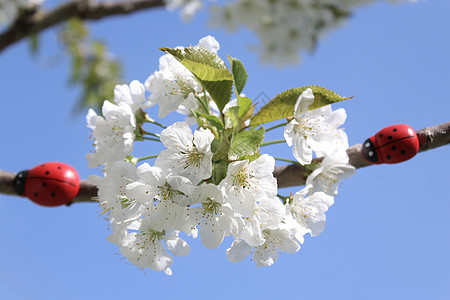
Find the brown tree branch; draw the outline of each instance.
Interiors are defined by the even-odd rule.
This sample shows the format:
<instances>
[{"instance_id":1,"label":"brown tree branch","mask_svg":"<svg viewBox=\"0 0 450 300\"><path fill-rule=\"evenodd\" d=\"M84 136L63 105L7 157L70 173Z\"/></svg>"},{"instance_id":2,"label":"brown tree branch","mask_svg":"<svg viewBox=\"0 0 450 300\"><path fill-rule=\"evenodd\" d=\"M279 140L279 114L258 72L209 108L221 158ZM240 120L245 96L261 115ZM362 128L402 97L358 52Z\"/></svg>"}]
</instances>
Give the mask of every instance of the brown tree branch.
<instances>
[{"instance_id":1,"label":"brown tree branch","mask_svg":"<svg viewBox=\"0 0 450 300\"><path fill-rule=\"evenodd\" d=\"M432 149L444 146L450 144L450 122L445 123L430 127L417 131L420 142L420 147L419 152L423 152ZM306 170L302 166L291 164L293 165L279 166L275 167L274 175L278 183L278 187L300 186L305 184L306 178L304 174ZM97 202L97 188L91 184L86 180L82 180L80 184L80 190L77 196L72 203L81 202ZM357 169L371 165L363 157L361 144L357 144L350 147L347 151L350 159L350 163ZM16 174L9 172L0 170L0 193L12 195L17 195L11 185ZM318 162L322 160L322 158L318 158L313 161Z\"/></svg>"},{"instance_id":2,"label":"brown tree branch","mask_svg":"<svg viewBox=\"0 0 450 300\"><path fill-rule=\"evenodd\" d=\"M129 14L138 11L152 8L156 8L165 6L164 0L125 0L118 2L97 2L89 0L73 0L59 6L51 11L44 11L38 10L34 13L25 15L18 20L6 31L0 34L0 52L17 42L25 38L38 33L46 29L59 24L71 18L76 17L85 20L96 20L112 16Z\"/></svg>"},{"instance_id":3,"label":"brown tree branch","mask_svg":"<svg viewBox=\"0 0 450 300\"><path fill-rule=\"evenodd\" d=\"M420 144L419 152L421 152L450 144L450 121L442 124L430 127L417 131L416 132L419 138ZM304 185L306 181L304 174L306 170L302 166L291 164L293 165L279 166L275 168L274 175L278 183L278 187L287 187ZM362 144L357 144L350 147L347 151L349 158L349 163L357 169L371 165L364 158L362 151ZM323 158L319 158L312 160L315 162L320 162Z\"/></svg>"}]
</instances>

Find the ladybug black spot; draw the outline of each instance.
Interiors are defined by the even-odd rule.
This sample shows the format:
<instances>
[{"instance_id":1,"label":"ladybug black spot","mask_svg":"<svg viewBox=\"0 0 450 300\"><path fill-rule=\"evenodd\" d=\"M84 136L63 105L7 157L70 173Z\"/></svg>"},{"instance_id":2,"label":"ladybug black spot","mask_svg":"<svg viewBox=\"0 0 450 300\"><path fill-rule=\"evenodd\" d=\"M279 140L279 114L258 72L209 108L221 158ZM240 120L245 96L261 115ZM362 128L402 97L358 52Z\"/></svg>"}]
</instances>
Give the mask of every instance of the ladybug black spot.
<instances>
[{"instance_id":1,"label":"ladybug black spot","mask_svg":"<svg viewBox=\"0 0 450 300\"><path fill-rule=\"evenodd\" d=\"M37 191L36 193L35 191L34 196L37 197L38 195Z\"/></svg>"},{"instance_id":2,"label":"ladybug black spot","mask_svg":"<svg viewBox=\"0 0 450 300\"><path fill-rule=\"evenodd\" d=\"M394 127L393 132L397 132L397 129L395 128Z\"/></svg>"},{"instance_id":3,"label":"ladybug black spot","mask_svg":"<svg viewBox=\"0 0 450 300\"><path fill-rule=\"evenodd\" d=\"M383 134L379 134L379 137L382 138L383 136Z\"/></svg>"},{"instance_id":4,"label":"ladybug black spot","mask_svg":"<svg viewBox=\"0 0 450 300\"><path fill-rule=\"evenodd\" d=\"M393 137L392 136L388 136L388 138L390 141Z\"/></svg>"},{"instance_id":5,"label":"ladybug black spot","mask_svg":"<svg viewBox=\"0 0 450 300\"><path fill-rule=\"evenodd\" d=\"M51 193L51 197L55 197L55 193Z\"/></svg>"},{"instance_id":6,"label":"ladybug black spot","mask_svg":"<svg viewBox=\"0 0 450 300\"><path fill-rule=\"evenodd\" d=\"M42 185L44 187L46 187L47 183L45 182L43 182Z\"/></svg>"},{"instance_id":7,"label":"ladybug black spot","mask_svg":"<svg viewBox=\"0 0 450 300\"><path fill-rule=\"evenodd\" d=\"M49 173L51 172L47 171L46 170L45 175L49 175Z\"/></svg>"},{"instance_id":8,"label":"ladybug black spot","mask_svg":"<svg viewBox=\"0 0 450 300\"><path fill-rule=\"evenodd\" d=\"M405 149L404 151L403 149L401 152L402 155L405 155L406 153Z\"/></svg>"},{"instance_id":9,"label":"ladybug black spot","mask_svg":"<svg viewBox=\"0 0 450 300\"><path fill-rule=\"evenodd\" d=\"M396 150L396 146L392 146L391 148L392 150Z\"/></svg>"},{"instance_id":10,"label":"ladybug black spot","mask_svg":"<svg viewBox=\"0 0 450 300\"><path fill-rule=\"evenodd\" d=\"M61 168L61 166L58 166L57 169L60 170Z\"/></svg>"},{"instance_id":11,"label":"ladybug black spot","mask_svg":"<svg viewBox=\"0 0 450 300\"><path fill-rule=\"evenodd\" d=\"M390 160L391 159L391 155L387 155L387 159Z\"/></svg>"}]
</instances>

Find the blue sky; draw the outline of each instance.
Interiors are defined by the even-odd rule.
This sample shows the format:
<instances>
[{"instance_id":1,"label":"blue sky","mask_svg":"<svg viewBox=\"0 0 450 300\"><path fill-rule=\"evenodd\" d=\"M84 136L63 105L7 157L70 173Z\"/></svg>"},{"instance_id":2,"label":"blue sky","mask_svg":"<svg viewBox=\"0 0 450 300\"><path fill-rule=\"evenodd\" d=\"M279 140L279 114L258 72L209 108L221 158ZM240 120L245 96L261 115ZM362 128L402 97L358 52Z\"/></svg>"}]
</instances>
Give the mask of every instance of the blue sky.
<instances>
[{"instance_id":1,"label":"blue sky","mask_svg":"<svg viewBox=\"0 0 450 300\"><path fill-rule=\"evenodd\" d=\"M2 237L0 249L0 294L2 299L193 299L289 298L302 299L447 299L450 292L450 229L449 162L450 148L446 146L420 154L411 160L402 164L373 166L357 170L356 175L343 183L334 204L327 213L327 229L319 237L307 238L301 250L295 254L282 254L277 263L267 268L259 268L249 259L233 264L227 261L225 252L232 240L227 240L216 250L205 249L199 240L188 239L192 251L189 256L175 259L172 277L151 271L141 271L122 259L116 246L104 240L109 232L96 204L77 204L70 207L48 208L36 206L24 198L0 195L0 233ZM92 35L106 41L111 49L124 63L126 80L144 80L158 68L159 48L194 44L204 35L213 34L221 44L220 54L224 59L226 54L237 57L245 64L250 77L243 93L253 98L263 92L270 97L289 88L312 84L321 85L353 99L333 106L346 108L348 116L345 127L351 145L362 142L382 128L391 124L406 123L418 129L449 121L450 47L449 1L443 0L428 1L413 3L389 4L384 2L358 9L348 22L322 39L314 53L304 55L302 64L281 69L260 64L247 45L256 38L244 29L235 34L207 28L207 13L198 14L191 23L184 24L176 14L158 10L91 23ZM0 118L2 133L0 169L17 172L47 161L62 161L73 165L83 178L100 171L88 169L85 154L92 149L84 114L71 114L80 90L68 87L69 61L60 55L61 50L55 41L55 31L43 33L41 54L32 58L24 41L0 54L0 84L2 95ZM293 157L287 145L266 146L264 152L287 158ZM137 152L155 154L147 144L141 144ZM167 124L183 118L174 114L166 119ZM298 191L298 187L281 190L283 194ZM282 138L282 131L277 131L273 138Z\"/></svg>"}]
</instances>

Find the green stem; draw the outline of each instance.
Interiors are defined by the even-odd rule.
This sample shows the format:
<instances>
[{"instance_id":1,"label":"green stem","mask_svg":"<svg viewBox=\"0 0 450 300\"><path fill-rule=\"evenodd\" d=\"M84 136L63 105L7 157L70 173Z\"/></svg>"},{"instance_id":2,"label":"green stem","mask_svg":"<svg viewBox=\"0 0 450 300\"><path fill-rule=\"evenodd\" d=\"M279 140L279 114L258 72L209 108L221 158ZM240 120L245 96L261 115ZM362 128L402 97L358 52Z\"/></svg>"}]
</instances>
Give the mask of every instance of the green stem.
<instances>
[{"instance_id":1,"label":"green stem","mask_svg":"<svg viewBox=\"0 0 450 300\"><path fill-rule=\"evenodd\" d=\"M259 146L273 145L272 144L284 143L286 141L284 140L276 140L272 141L264 142Z\"/></svg>"},{"instance_id":2,"label":"green stem","mask_svg":"<svg viewBox=\"0 0 450 300\"><path fill-rule=\"evenodd\" d=\"M164 129L165 129L168 127L158 122L151 118L146 114L146 117L144 122L150 123L158 126Z\"/></svg>"},{"instance_id":3,"label":"green stem","mask_svg":"<svg viewBox=\"0 0 450 300\"><path fill-rule=\"evenodd\" d=\"M284 126L288 124L287 122L283 123L282 123L269 128L264 131L267 132L271 130L276 129L276 128Z\"/></svg>"},{"instance_id":4,"label":"green stem","mask_svg":"<svg viewBox=\"0 0 450 300\"><path fill-rule=\"evenodd\" d=\"M286 201L291 197L280 196L282 195L277 194L277 198L278 197L282 200L283 204L286 204Z\"/></svg>"},{"instance_id":5,"label":"green stem","mask_svg":"<svg viewBox=\"0 0 450 300\"><path fill-rule=\"evenodd\" d=\"M155 158L159 155L152 155L150 156L142 157L137 159L136 161L139 162L143 160Z\"/></svg>"},{"instance_id":6,"label":"green stem","mask_svg":"<svg viewBox=\"0 0 450 300\"><path fill-rule=\"evenodd\" d=\"M204 100L199 97L197 97L197 98L202 105L205 110L205 113L208 114L210 113L209 108L209 107L206 101L205 100L207 99ZM206 99L206 95L205 93L205 97Z\"/></svg>"},{"instance_id":7,"label":"green stem","mask_svg":"<svg viewBox=\"0 0 450 300\"><path fill-rule=\"evenodd\" d=\"M159 138L160 138L160 135L158 134L153 133L145 131L143 133L145 134Z\"/></svg>"},{"instance_id":8,"label":"green stem","mask_svg":"<svg viewBox=\"0 0 450 300\"><path fill-rule=\"evenodd\" d=\"M280 161L289 162L295 164L299 164L297 165L303 166L303 165L296 161L291 160L282 158L274 157L274 159Z\"/></svg>"},{"instance_id":9,"label":"green stem","mask_svg":"<svg viewBox=\"0 0 450 300\"><path fill-rule=\"evenodd\" d=\"M160 139L151 138L143 136L144 137L140 137L145 140L149 140L154 141L161 142Z\"/></svg>"}]
</instances>

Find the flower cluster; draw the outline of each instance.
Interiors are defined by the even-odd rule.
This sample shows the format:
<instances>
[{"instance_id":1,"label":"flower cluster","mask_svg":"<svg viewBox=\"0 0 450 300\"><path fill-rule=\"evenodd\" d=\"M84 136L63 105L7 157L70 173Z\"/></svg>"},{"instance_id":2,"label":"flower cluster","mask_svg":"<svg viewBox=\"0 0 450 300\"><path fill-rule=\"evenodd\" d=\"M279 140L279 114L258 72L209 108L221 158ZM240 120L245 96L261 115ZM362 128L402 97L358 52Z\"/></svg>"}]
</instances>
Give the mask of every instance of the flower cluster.
<instances>
[{"instance_id":1,"label":"flower cluster","mask_svg":"<svg viewBox=\"0 0 450 300\"><path fill-rule=\"evenodd\" d=\"M183 236L199 237L206 248L215 249L229 236L233 240L226 254L231 263L240 261L250 255L257 266L270 266L277 260L280 252L294 253L299 250L306 234L316 236L325 229L325 213L334 201L340 180L353 174L354 169L348 162L346 151L348 145L346 133L340 127L347 116L343 109L332 111L327 102L336 102L338 95L319 87L300 88L288 116L290 121L284 131L285 140L293 149L293 156L310 171L305 187L294 195L284 197L278 194L277 181L273 175L276 159L268 154L261 154L265 129L261 125L271 120L261 120L261 113L254 114L250 98L241 95L247 74L240 60L230 58L232 73L217 54L220 45L212 36L200 40L198 45L189 47L163 48L166 53L160 60L160 69L149 76L144 85L136 80L127 85L115 86L113 102L104 101L101 117L91 109L87 115L88 127L92 129L95 151L86 155L90 167L103 166L104 177L92 175L88 179L99 188L98 200L111 225L112 233L107 239L118 246L122 254L136 266L170 274L174 256L187 256L190 249ZM158 103L160 119L175 111L187 114L189 118L195 120L198 127L193 131L186 122L177 122L167 127L154 120L143 110ZM165 149L156 155L140 158L132 157L134 141L162 142ZM148 122L164 128L160 133L147 132L143 127ZM224 99L223 94L230 95L234 85L237 100ZM269 115L282 119L286 115L273 110ZM314 90L321 95L321 106L315 102ZM313 162L313 152L324 159L320 162ZM152 165L141 160L156 158ZM270 110L273 105L269 102L265 109Z\"/></svg>"},{"instance_id":2,"label":"flower cluster","mask_svg":"<svg viewBox=\"0 0 450 300\"><path fill-rule=\"evenodd\" d=\"M27 9L41 5L44 0L0 0L0 26L13 22L18 16L22 10Z\"/></svg>"},{"instance_id":3,"label":"flower cluster","mask_svg":"<svg viewBox=\"0 0 450 300\"><path fill-rule=\"evenodd\" d=\"M300 62L300 51L312 51L316 46L317 41L331 30L339 26L358 6L375 2L375 0L299 0L281 1L263 0L259 1L243 0L239 0L232 2L227 2L222 6L217 5L212 7L211 25L224 27L230 31L235 31L241 26L248 28L257 35L260 45L254 47L259 53L261 61L283 66Z\"/></svg>"},{"instance_id":4,"label":"flower cluster","mask_svg":"<svg viewBox=\"0 0 450 300\"><path fill-rule=\"evenodd\" d=\"M184 20L189 20L194 16L196 12L202 8L203 4L201 0L165 0L167 9L171 11L181 8L181 15Z\"/></svg>"},{"instance_id":5,"label":"flower cluster","mask_svg":"<svg viewBox=\"0 0 450 300\"><path fill-rule=\"evenodd\" d=\"M235 31L242 26L255 33L258 38L260 45L251 45L259 54L262 61L279 65L286 65L300 62L300 51L311 51L315 48L317 41L331 30L337 27L346 20L358 6L374 3L375 0L283 0L276 1L270 0L237 0L235 1L227 1L221 5L211 5L211 11L210 24L215 27L223 27L230 31ZM202 0L166 0L169 11L181 7L183 18L189 20L203 5ZM387 0L391 2L398 2L403 0ZM408 0L412 2L417 0Z\"/></svg>"}]
</instances>

